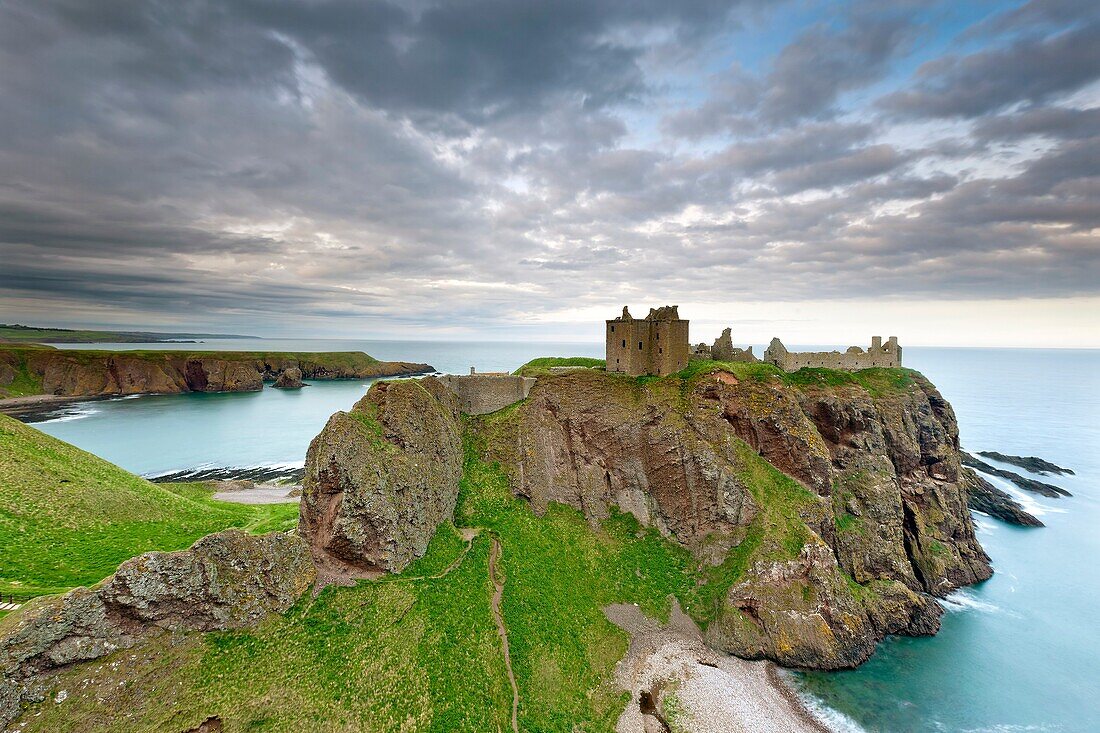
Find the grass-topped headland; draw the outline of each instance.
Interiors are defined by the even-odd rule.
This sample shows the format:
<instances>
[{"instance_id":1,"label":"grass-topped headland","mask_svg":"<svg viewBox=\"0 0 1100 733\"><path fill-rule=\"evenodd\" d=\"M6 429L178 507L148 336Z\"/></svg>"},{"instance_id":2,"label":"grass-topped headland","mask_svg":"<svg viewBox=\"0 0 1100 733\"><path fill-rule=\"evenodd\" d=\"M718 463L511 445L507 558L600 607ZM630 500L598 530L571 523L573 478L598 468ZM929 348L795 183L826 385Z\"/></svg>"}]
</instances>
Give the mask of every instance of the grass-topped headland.
<instances>
[{"instance_id":1,"label":"grass-topped headland","mask_svg":"<svg viewBox=\"0 0 1100 733\"><path fill-rule=\"evenodd\" d=\"M955 446L953 416L914 372L902 395L870 400L867 391L897 389L894 382L829 381L818 369L789 377L757 364L717 364L647 381L590 368L568 373L547 372L524 401L479 417L462 416L443 380L380 382L362 399L379 409L359 409L316 439L307 460L300 534L322 566L327 553L365 571L340 577L355 587L330 587L246 629L160 636L91 664L61 669L45 691L45 701L24 715L25 730L191 730L212 718L225 730L509 730L514 688L519 731L612 731L627 699L613 676L629 640L603 613L610 604L633 604L653 619L668 620L674 599L699 624L714 649L806 668L842 668L861 663L886 633L932 634L940 611L928 595L988 577L959 486L927 477L924 467L936 462L947 475ZM380 560L363 563L377 538L384 552L406 541L391 526L423 528L424 543L379 578ZM449 507L433 519L423 509L434 500ZM452 450L435 458L432 449L448 436ZM431 460L454 469L432 474ZM338 536L350 522L362 532ZM406 501L415 490L427 500Z\"/></svg>"},{"instance_id":2,"label":"grass-topped headland","mask_svg":"<svg viewBox=\"0 0 1100 733\"><path fill-rule=\"evenodd\" d=\"M92 330L36 327L16 324L0 324L0 342L30 343L35 342L60 343L155 343L205 339L252 339L257 337L241 335L222 334Z\"/></svg>"},{"instance_id":3,"label":"grass-topped headland","mask_svg":"<svg viewBox=\"0 0 1100 733\"><path fill-rule=\"evenodd\" d=\"M201 536L234 526L258 533L295 527L297 520L296 504L260 505L234 504L212 500L212 490L201 484L152 484L108 462L0 414L0 562L0 593L27 597L95 583L110 574L124 560L146 551L184 549Z\"/></svg>"},{"instance_id":4,"label":"grass-topped headland","mask_svg":"<svg viewBox=\"0 0 1100 733\"><path fill-rule=\"evenodd\" d=\"M418 374L433 370L429 364L381 361L363 352L281 352L259 351L55 349L38 346L0 344L0 398L42 394L79 396L200 391L245 391L262 389L264 379L273 379L284 370L297 368L306 379L366 378Z\"/></svg>"},{"instance_id":5,"label":"grass-topped headland","mask_svg":"<svg viewBox=\"0 0 1100 733\"><path fill-rule=\"evenodd\" d=\"M612 377L633 380L643 385L659 380L678 380L689 383L717 372L726 372L739 379L766 382L770 380L802 389L833 388L852 386L861 387L874 397L907 390L916 380L924 378L917 371L900 367L875 367L853 371L813 367L805 367L793 372L787 372L772 364L761 362L727 362L704 359L692 359L684 370L664 377L650 376L635 377L613 372L605 372ZM529 361L514 372L518 375L534 377L552 375L554 367L584 367L604 371L605 360L586 357L541 357Z\"/></svg>"}]
</instances>

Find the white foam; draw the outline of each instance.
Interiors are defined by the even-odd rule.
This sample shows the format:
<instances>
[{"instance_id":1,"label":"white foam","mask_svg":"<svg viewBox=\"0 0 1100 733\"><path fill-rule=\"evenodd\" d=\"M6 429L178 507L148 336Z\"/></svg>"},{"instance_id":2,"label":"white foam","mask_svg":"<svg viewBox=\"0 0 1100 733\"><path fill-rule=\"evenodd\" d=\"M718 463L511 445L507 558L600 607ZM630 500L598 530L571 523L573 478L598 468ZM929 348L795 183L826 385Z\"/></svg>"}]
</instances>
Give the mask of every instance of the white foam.
<instances>
[{"instance_id":1,"label":"white foam","mask_svg":"<svg viewBox=\"0 0 1100 733\"><path fill-rule=\"evenodd\" d=\"M99 409L90 405L76 405L63 408L48 419L35 421L27 424L40 425L73 421L85 418L101 411Z\"/></svg>"},{"instance_id":2,"label":"white foam","mask_svg":"<svg viewBox=\"0 0 1100 733\"><path fill-rule=\"evenodd\" d=\"M786 672L781 672L789 688L793 691L807 711L822 725L835 733L867 733L866 729L861 726L853 719L844 713L829 706L812 694L806 691Z\"/></svg>"},{"instance_id":3,"label":"white foam","mask_svg":"<svg viewBox=\"0 0 1100 733\"><path fill-rule=\"evenodd\" d=\"M1054 731L1065 730L1061 725L1045 725L993 724L995 725L973 728L961 729L961 733L1020 733L1046 731Z\"/></svg>"},{"instance_id":4,"label":"white foam","mask_svg":"<svg viewBox=\"0 0 1100 733\"><path fill-rule=\"evenodd\" d=\"M993 613L1006 615L1019 618L1019 614L1012 611L1008 611L992 603L981 599L968 589L960 589L942 598L941 603L947 612L958 612L975 611L981 613Z\"/></svg>"}]
</instances>

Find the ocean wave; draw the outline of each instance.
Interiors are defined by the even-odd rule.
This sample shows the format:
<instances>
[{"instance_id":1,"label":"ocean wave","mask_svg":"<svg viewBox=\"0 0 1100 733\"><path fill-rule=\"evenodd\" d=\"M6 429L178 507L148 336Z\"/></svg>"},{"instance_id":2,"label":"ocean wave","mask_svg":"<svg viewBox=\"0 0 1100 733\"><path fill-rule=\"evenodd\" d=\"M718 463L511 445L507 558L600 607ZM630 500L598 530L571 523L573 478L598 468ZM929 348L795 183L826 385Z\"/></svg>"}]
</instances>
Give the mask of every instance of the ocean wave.
<instances>
[{"instance_id":1,"label":"ocean wave","mask_svg":"<svg viewBox=\"0 0 1100 733\"><path fill-rule=\"evenodd\" d=\"M67 422L83 419L101 411L97 408L90 405L72 405L60 408L55 412L50 413L41 420L37 420L27 423L33 425L40 425Z\"/></svg>"},{"instance_id":2,"label":"ocean wave","mask_svg":"<svg viewBox=\"0 0 1100 733\"><path fill-rule=\"evenodd\" d=\"M795 676L780 668L779 673L789 689L793 692L803 706L817 722L834 733L867 733L867 730L852 718L840 711L827 705L824 701L804 689Z\"/></svg>"},{"instance_id":3,"label":"ocean wave","mask_svg":"<svg viewBox=\"0 0 1100 733\"><path fill-rule=\"evenodd\" d=\"M248 479L260 482L290 480L300 480L304 471L304 460L261 463L248 466L220 466L211 462L195 465L188 468L146 473L144 477L155 482L177 482L223 480Z\"/></svg>"},{"instance_id":4,"label":"ocean wave","mask_svg":"<svg viewBox=\"0 0 1100 733\"><path fill-rule=\"evenodd\" d=\"M982 613L989 613L1004 614L1014 617L1020 616L1016 613L979 598L967 589L960 589L941 599L941 603L947 612L955 612L974 611Z\"/></svg>"},{"instance_id":5,"label":"ocean wave","mask_svg":"<svg viewBox=\"0 0 1100 733\"><path fill-rule=\"evenodd\" d=\"M975 728L957 729L961 733L1020 733L1052 731L1061 731L1065 728L1060 725L1051 725L1045 724L1035 725L1031 724L1027 725L1013 724L994 724L994 725Z\"/></svg>"}]
</instances>

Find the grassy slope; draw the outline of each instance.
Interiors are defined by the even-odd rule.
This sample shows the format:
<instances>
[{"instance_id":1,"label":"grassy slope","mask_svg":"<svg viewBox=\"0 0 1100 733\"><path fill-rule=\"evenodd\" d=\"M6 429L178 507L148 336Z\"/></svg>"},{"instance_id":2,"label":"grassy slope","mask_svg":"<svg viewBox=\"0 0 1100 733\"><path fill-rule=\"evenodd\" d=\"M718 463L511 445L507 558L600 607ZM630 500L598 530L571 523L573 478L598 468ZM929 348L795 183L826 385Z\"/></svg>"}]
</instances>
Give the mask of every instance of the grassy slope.
<instances>
[{"instance_id":1,"label":"grassy slope","mask_svg":"<svg viewBox=\"0 0 1100 733\"><path fill-rule=\"evenodd\" d=\"M673 594L705 621L715 601L745 568L739 562L700 575L689 553L619 513L594 531L578 511L553 503L544 517L536 517L527 503L512 496L503 471L480 460L477 439L468 436L456 525L480 529L469 549L449 524L438 532L426 556L398 575L348 588L328 588L314 601L306 599L290 612L249 630L158 640L142 655L123 652L103 662L66 671L56 685L70 694L62 705L48 701L24 718L30 731L186 729L214 714L222 719L225 731L385 730L476 731L507 730L511 696L491 615L488 552L490 536L499 537L503 550L500 567L505 580L503 610L520 697L519 729L533 731L612 731L626 698L613 684L613 667L626 651L627 636L607 621L600 609L611 602L637 602L648 614L667 619ZM773 497L777 507L798 499L777 472L748 450L745 477L760 481L761 498ZM774 533L782 547L799 540L783 519L766 512L761 519L761 534ZM458 560L450 574L434 578Z\"/></svg>"},{"instance_id":2,"label":"grassy slope","mask_svg":"<svg viewBox=\"0 0 1100 733\"><path fill-rule=\"evenodd\" d=\"M25 596L59 591L74 586L95 583L110 574L123 560L146 551L183 549L205 534L234 526L259 532L295 526L297 517L296 505L247 506L214 501L209 490L199 485L177 485L173 487L152 484L105 461L0 414L0 562L0 593Z\"/></svg>"}]
</instances>

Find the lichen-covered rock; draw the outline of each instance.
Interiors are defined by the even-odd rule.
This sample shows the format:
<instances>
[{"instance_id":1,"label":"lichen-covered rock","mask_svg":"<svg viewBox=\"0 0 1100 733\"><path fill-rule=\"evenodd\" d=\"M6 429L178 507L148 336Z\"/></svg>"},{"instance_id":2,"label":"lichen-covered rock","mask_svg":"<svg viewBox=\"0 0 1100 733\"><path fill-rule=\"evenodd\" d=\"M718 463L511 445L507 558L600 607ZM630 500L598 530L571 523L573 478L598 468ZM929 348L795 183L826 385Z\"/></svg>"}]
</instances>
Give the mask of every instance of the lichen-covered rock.
<instances>
[{"instance_id":1,"label":"lichen-covered rock","mask_svg":"<svg viewBox=\"0 0 1100 733\"><path fill-rule=\"evenodd\" d=\"M959 471L958 428L949 404L916 372L888 372L874 391L848 379L834 385L753 371L746 379L718 369L692 378L640 381L595 371L540 378L526 402L507 412L482 419L478 427L488 460L498 460L509 475L514 493L529 498L538 513L552 500L571 505L595 521L606 517L612 507L627 511L690 548L703 563L722 564L736 549L746 560L707 636L720 649L806 667L837 668L860 663L886 633L928 634L938 629L938 606L930 598L991 576L988 558L976 540ZM802 494L777 482L774 493L760 492L751 463L737 446L746 446L799 484ZM784 537L774 537L778 517Z\"/></svg>"},{"instance_id":2,"label":"lichen-covered rock","mask_svg":"<svg viewBox=\"0 0 1100 733\"><path fill-rule=\"evenodd\" d=\"M314 568L301 537L279 533L257 536L237 530L229 530L202 538L187 551L170 553L158 552L144 554L123 563L114 574L97 589L105 604L128 618L173 630L186 629L208 631L247 626L270 614L284 612L314 581Z\"/></svg>"},{"instance_id":3,"label":"lichen-covered rock","mask_svg":"<svg viewBox=\"0 0 1100 733\"><path fill-rule=\"evenodd\" d=\"M462 469L460 413L454 395L434 378L376 383L350 412L336 412L311 444L307 454L300 513L300 530L313 549L315 560L331 573L355 575L373 571L397 571L424 552L439 523L452 518Z\"/></svg>"},{"instance_id":4,"label":"lichen-covered rock","mask_svg":"<svg viewBox=\"0 0 1100 733\"><path fill-rule=\"evenodd\" d=\"M302 373L300 369L296 367L293 367L282 370L272 387L283 389L298 389L306 386L302 379Z\"/></svg>"},{"instance_id":5,"label":"lichen-covered rock","mask_svg":"<svg viewBox=\"0 0 1100 733\"><path fill-rule=\"evenodd\" d=\"M222 630L247 626L271 614L284 612L311 586L316 574L307 547L300 537L279 533L256 536L237 530L228 530L202 538L188 550L177 552L152 552L127 560L115 573L94 588L77 588L62 596L36 599L17 614L0 621L0 727L19 716L23 700L34 700L43 675L67 665L99 658L121 648L130 648L151 634L166 630Z\"/></svg>"},{"instance_id":6,"label":"lichen-covered rock","mask_svg":"<svg viewBox=\"0 0 1100 733\"><path fill-rule=\"evenodd\" d=\"M942 609L929 597L915 593L898 581L882 581L857 590L848 585L830 548L817 538L804 545L798 557L792 560L763 560L756 562L728 592L723 611L707 629L706 639L711 646L748 659L767 658L791 667L834 669L854 667L872 655L876 642L888 633L929 634L937 632Z\"/></svg>"}]
</instances>

